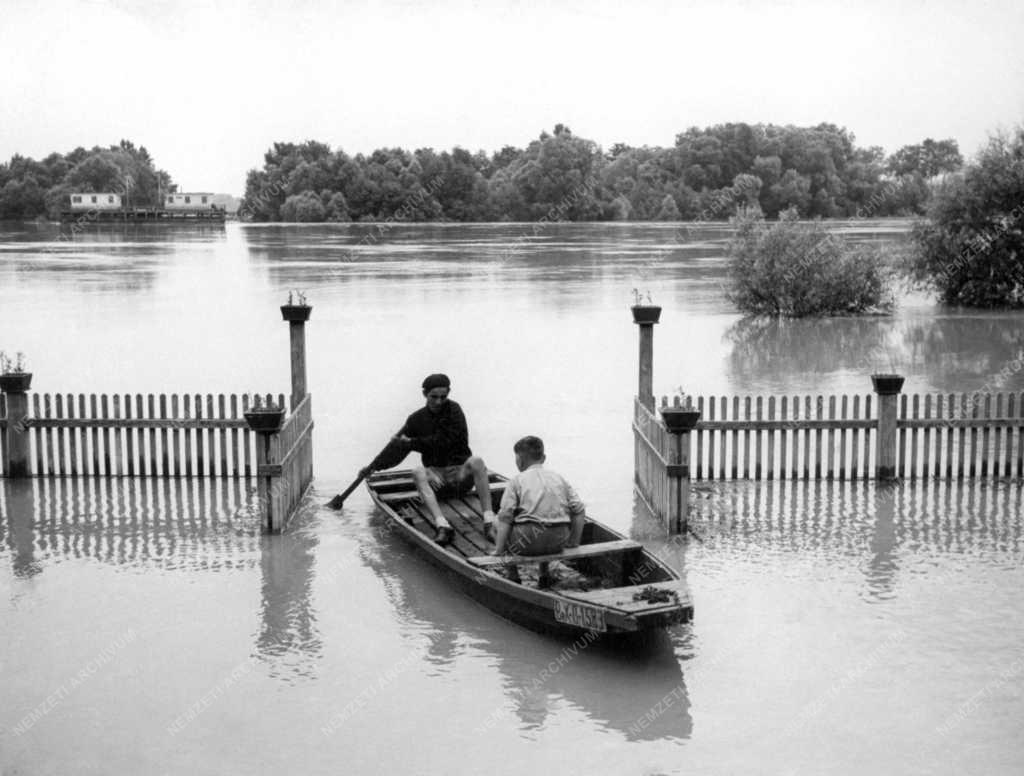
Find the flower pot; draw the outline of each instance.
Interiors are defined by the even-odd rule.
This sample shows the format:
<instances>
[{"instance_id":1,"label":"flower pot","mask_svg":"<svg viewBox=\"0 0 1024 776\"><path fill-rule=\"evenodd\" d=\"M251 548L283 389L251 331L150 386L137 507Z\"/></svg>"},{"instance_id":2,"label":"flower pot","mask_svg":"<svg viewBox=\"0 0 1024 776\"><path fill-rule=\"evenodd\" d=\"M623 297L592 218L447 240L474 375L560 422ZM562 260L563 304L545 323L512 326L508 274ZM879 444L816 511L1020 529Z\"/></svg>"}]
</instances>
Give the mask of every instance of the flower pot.
<instances>
[{"instance_id":1,"label":"flower pot","mask_svg":"<svg viewBox=\"0 0 1024 776\"><path fill-rule=\"evenodd\" d=\"M655 324L659 322L661 310L661 306L645 305L635 305L631 307L633 315L634 323L639 324Z\"/></svg>"},{"instance_id":2,"label":"flower pot","mask_svg":"<svg viewBox=\"0 0 1024 776\"><path fill-rule=\"evenodd\" d=\"M250 429L255 432L260 433L276 433L282 427L285 413L285 409L270 409L263 408L259 409L254 409L244 412L244 417Z\"/></svg>"},{"instance_id":3,"label":"flower pot","mask_svg":"<svg viewBox=\"0 0 1024 776\"><path fill-rule=\"evenodd\" d=\"M873 374L871 377L875 392L881 395L891 395L900 393L905 380L904 376L893 374Z\"/></svg>"},{"instance_id":4,"label":"flower pot","mask_svg":"<svg viewBox=\"0 0 1024 776\"><path fill-rule=\"evenodd\" d=\"M312 308L310 305L302 304L300 305L282 305L280 309L284 320L290 322L304 322L309 320Z\"/></svg>"},{"instance_id":5,"label":"flower pot","mask_svg":"<svg viewBox=\"0 0 1024 776\"><path fill-rule=\"evenodd\" d=\"M29 388L31 383L32 373L22 372L16 373L8 373L0 375L0 391L7 393L25 393Z\"/></svg>"},{"instance_id":6,"label":"flower pot","mask_svg":"<svg viewBox=\"0 0 1024 776\"><path fill-rule=\"evenodd\" d=\"M667 429L671 432L676 433L692 430L700 419L701 415L700 411L676 407L662 407L660 412Z\"/></svg>"}]
</instances>

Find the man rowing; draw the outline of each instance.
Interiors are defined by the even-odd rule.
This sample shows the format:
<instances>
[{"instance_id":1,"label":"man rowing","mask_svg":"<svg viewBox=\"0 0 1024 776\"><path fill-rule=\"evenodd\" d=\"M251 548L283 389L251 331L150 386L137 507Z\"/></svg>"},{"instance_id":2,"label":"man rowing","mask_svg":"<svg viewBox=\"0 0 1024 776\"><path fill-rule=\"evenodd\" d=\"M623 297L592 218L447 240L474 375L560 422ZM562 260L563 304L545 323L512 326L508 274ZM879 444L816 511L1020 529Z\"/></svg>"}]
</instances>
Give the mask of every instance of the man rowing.
<instances>
[{"instance_id":1,"label":"man rowing","mask_svg":"<svg viewBox=\"0 0 1024 776\"><path fill-rule=\"evenodd\" d=\"M468 429L465 416L459 404L449 398L451 382L445 374L431 374L421 382L426 405L410 415L393 440L406 444L413 450L420 453L422 465L413 469L413 477L418 491L432 518L435 530L434 541L443 546L450 544L454 535L452 526L442 513L435 492L444 489L466 492L474 486L480 499L486 533L492 528L495 518L492 506L487 468L482 458L473 455L468 443Z\"/></svg>"}]
</instances>

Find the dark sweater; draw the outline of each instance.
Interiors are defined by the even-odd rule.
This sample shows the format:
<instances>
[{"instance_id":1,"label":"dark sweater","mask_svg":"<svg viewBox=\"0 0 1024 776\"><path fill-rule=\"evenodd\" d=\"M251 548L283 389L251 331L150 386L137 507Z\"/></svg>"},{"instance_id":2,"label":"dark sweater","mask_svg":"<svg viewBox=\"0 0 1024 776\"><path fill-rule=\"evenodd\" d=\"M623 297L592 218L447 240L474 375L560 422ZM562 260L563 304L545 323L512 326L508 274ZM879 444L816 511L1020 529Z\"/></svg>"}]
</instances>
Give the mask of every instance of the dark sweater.
<instances>
[{"instance_id":1,"label":"dark sweater","mask_svg":"<svg viewBox=\"0 0 1024 776\"><path fill-rule=\"evenodd\" d=\"M472 454L468 444L468 430L466 420L460 406L452 400L447 400L437 414L433 413L425 406L409 416L400 433L410 437L412 450L421 453L423 466L438 467L462 465Z\"/></svg>"}]
</instances>

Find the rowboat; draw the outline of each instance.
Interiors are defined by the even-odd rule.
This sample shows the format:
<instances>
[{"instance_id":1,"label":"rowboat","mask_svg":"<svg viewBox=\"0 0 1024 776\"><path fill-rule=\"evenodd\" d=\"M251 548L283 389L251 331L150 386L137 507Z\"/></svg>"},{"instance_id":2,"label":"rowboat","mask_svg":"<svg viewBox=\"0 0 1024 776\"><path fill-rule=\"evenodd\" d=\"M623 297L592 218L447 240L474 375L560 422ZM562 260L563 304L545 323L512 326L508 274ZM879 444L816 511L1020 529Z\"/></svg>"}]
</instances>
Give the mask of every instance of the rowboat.
<instances>
[{"instance_id":1,"label":"rowboat","mask_svg":"<svg viewBox=\"0 0 1024 776\"><path fill-rule=\"evenodd\" d=\"M572 635L594 632L611 636L636 634L692 621L693 607L687 588L677 573L641 544L588 517L579 547L544 556L489 555L494 545L484 537L481 503L476 494L438 493L442 513L454 527L454 540L445 548L432 541L436 531L408 470L395 470L371 474L366 481L369 493L386 518L388 529L421 550L433 564L445 570L462 591L502 616L541 631ZM491 507L497 507L508 480L505 476L489 472ZM511 567L517 569L519 580L509 579Z\"/></svg>"}]
</instances>

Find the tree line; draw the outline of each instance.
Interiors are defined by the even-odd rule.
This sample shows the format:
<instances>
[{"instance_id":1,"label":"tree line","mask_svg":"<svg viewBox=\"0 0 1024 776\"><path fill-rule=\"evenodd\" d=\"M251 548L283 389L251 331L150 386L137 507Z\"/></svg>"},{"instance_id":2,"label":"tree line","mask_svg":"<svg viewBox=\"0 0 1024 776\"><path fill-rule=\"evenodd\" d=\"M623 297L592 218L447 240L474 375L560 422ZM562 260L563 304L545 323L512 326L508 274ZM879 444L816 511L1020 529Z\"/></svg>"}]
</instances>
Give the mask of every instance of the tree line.
<instances>
[{"instance_id":1,"label":"tree line","mask_svg":"<svg viewBox=\"0 0 1024 776\"><path fill-rule=\"evenodd\" d=\"M929 200L933 178L959 169L964 163L955 140L924 140L887 156L881 147L857 147L853 133L828 122L809 127L730 123L680 132L672 147L630 146L619 142L606 151L560 124L522 148L507 146L490 155L482 151L386 148L353 156L319 141L276 143L264 155L263 168L248 171L241 215L253 221L485 221L726 220L738 206L757 206L768 219L792 208L800 217L905 216L923 214Z\"/></svg>"},{"instance_id":2,"label":"tree line","mask_svg":"<svg viewBox=\"0 0 1024 776\"><path fill-rule=\"evenodd\" d=\"M761 213L740 209L733 221L736 228L729 246L730 298L740 310L754 315L789 316L848 314L891 310L894 303L894 284L901 273L914 285L932 291L946 304L985 308L998 307L1024 308L1024 126L992 136L973 161L936 184L924 217L914 221L909 249L898 257L886 257L875 247L850 243L818 221L800 222L794 208L783 212L777 222L767 223ZM906 163L910 153L902 155L899 163Z\"/></svg>"},{"instance_id":3,"label":"tree line","mask_svg":"<svg viewBox=\"0 0 1024 776\"><path fill-rule=\"evenodd\" d=\"M104 148L97 146L90 150L80 147L66 154L54 152L39 161L16 154L6 163L0 163L0 219L32 219L40 217L59 218L60 212L70 206L70 192L119 192L132 206L155 207L161 203L160 195L175 190L170 174L157 168L145 146L136 147L130 140L121 140L119 144Z\"/></svg>"}]
</instances>

